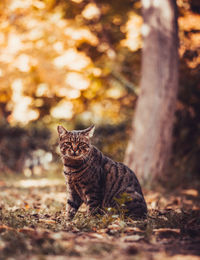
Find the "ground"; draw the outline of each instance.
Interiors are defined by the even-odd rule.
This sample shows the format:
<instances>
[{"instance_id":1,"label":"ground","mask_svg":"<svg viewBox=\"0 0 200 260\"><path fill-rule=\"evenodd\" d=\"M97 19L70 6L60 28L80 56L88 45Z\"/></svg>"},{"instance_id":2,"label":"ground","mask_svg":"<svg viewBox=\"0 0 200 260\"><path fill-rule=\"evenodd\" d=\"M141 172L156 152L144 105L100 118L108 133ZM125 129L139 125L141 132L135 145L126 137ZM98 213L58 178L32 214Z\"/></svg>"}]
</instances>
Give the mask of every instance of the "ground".
<instances>
[{"instance_id":1,"label":"ground","mask_svg":"<svg viewBox=\"0 0 200 260\"><path fill-rule=\"evenodd\" d=\"M195 260L200 259L200 206L198 189L194 188L181 189L171 192L152 190L144 190L146 200L148 204L149 214L147 219L138 221L126 218L123 213L119 214L111 213L108 209L104 216L91 217L86 215L84 205L79 211L75 219L71 222L67 222L65 216L65 204L66 200L64 179L22 179L14 180L10 178L0 181L0 259L27 259L38 260L46 259L50 260L75 259L116 259L135 260L139 259L150 260L164 259L177 260Z\"/></svg>"}]
</instances>

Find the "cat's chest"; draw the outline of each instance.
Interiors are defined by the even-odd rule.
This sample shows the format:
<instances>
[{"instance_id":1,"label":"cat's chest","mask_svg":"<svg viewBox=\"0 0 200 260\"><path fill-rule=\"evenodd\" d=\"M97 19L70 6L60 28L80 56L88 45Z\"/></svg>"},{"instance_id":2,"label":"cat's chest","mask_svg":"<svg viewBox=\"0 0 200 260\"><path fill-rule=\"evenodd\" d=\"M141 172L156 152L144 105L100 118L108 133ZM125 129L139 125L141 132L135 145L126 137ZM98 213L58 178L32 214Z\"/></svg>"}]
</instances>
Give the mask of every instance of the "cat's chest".
<instances>
[{"instance_id":1,"label":"cat's chest","mask_svg":"<svg viewBox=\"0 0 200 260\"><path fill-rule=\"evenodd\" d=\"M77 181L72 182L71 186L72 188L79 196L83 201L86 201L86 192L88 188L88 186L89 188L91 184L89 182L82 180L84 181L79 181L75 182Z\"/></svg>"},{"instance_id":2,"label":"cat's chest","mask_svg":"<svg viewBox=\"0 0 200 260\"><path fill-rule=\"evenodd\" d=\"M74 186L74 188L79 195L82 200L85 201L86 199L85 190L86 192L86 187L85 186L80 184L81 183L76 183Z\"/></svg>"},{"instance_id":3,"label":"cat's chest","mask_svg":"<svg viewBox=\"0 0 200 260\"><path fill-rule=\"evenodd\" d=\"M87 175L89 176L84 176L84 178L78 179L76 181L76 179L71 182L71 187L79 196L84 202L87 202L88 198L93 195L94 195L95 192L101 193L102 191L102 185L101 180L99 177L101 176L96 175L91 176Z\"/></svg>"}]
</instances>

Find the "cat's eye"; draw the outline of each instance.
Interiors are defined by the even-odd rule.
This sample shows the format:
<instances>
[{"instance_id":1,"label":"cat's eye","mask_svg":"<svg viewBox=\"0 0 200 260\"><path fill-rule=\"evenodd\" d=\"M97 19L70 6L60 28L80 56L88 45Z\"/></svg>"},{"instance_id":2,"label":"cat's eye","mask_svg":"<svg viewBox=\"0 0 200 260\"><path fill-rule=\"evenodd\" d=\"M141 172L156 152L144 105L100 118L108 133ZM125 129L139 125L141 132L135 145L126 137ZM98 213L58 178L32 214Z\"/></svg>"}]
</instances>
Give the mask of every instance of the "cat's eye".
<instances>
[{"instance_id":1,"label":"cat's eye","mask_svg":"<svg viewBox=\"0 0 200 260\"><path fill-rule=\"evenodd\" d=\"M88 147L88 145L86 143L82 142L79 144L79 147Z\"/></svg>"}]
</instances>

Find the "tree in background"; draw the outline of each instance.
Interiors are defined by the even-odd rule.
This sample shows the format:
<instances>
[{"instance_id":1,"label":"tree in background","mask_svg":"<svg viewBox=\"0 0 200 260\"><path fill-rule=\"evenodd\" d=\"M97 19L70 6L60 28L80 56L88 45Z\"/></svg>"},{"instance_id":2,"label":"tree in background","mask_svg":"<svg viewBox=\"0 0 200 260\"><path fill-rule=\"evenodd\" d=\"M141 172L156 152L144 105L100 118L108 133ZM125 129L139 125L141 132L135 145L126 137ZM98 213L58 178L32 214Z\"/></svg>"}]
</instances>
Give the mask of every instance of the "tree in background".
<instances>
[{"instance_id":1,"label":"tree in background","mask_svg":"<svg viewBox=\"0 0 200 260\"><path fill-rule=\"evenodd\" d=\"M16 161L20 153L14 150L15 146L23 150L21 154L29 154L24 147L24 138L29 136L29 142L26 141L27 149L48 148L52 147L53 140L49 137L42 145L40 137L32 146L32 134L33 128L39 128L40 132L48 130L54 135L57 123L63 123L70 129L85 127L92 123L96 123L98 134L97 146L105 153L122 162L129 137L128 133L131 129L131 122L135 108L136 101L140 90L139 83L141 76L141 54L142 46L141 27L143 23L141 15L141 0L135 0L100 0L71 0L67 1L59 0L34 0L30 1L18 0L0 0L0 69L0 161L6 164L13 159L9 166L16 170ZM200 84L199 78L200 56L200 2L196 0L177 0L179 15L178 22L179 26L180 82L179 94L176 106L176 115L173 150L173 164L176 168L176 175L183 176L187 175L190 181L192 174L199 174L200 138L199 116L200 106ZM11 133L17 145L8 146L10 139ZM13 157L7 151L13 148ZM154 8L160 1L154 1ZM144 1L143 5L148 5L149 1ZM20 137L16 135L19 127Z\"/></svg>"},{"instance_id":2,"label":"tree in background","mask_svg":"<svg viewBox=\"0 0 200 260\"><path fill-rule=\"evenodd\" d=\"M165 0L161 1L147 0L149 1L142 0L143 10L143 14L144 24L142 30L144 41L142 60L142 72L141 89L133 122L133 129L130 141L127 148L125 161L131 168L135 170L137 174L144 182L161 177L167 168L172 146L172 129L174 121L174 115L176 103L178 86L178 47L177 24L176 4L175 0Z\"/></svg>"}]
</instances>

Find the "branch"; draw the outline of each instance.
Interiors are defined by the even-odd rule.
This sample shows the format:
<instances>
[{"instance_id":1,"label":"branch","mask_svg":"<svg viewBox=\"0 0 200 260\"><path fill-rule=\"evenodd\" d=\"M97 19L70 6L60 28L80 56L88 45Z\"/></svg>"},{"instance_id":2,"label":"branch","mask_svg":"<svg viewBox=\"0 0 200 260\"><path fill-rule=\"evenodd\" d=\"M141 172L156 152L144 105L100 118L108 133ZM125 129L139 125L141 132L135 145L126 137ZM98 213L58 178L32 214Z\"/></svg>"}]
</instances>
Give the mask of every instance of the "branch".
<instances>
[{"instance_id":1,"label":"branch","mask_svg":"<svg viewBox=\"0 0 200 260\"><path fill-rule=\"evenodd\" d=\"M125 88L126 87L129 91L130 89L137 97L138 95L138 91L136 85L131 82L124 77L121 73L116 71L112 71L111 74L114 78L123 84Z\"/></svg>"}]
</instances>

